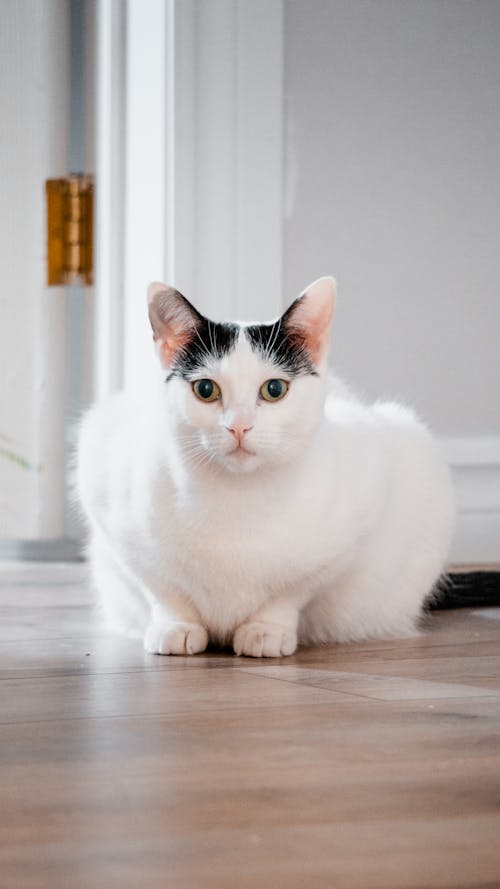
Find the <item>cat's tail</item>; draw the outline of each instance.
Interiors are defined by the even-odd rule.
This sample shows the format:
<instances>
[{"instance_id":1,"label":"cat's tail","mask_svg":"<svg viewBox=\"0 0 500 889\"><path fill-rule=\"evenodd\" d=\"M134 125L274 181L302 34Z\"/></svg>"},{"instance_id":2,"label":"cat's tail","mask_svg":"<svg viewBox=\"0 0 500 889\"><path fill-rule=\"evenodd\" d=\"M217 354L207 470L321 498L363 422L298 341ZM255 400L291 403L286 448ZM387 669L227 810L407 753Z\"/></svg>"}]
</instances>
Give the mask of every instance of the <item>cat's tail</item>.
<instances>
[{"instance_id":1,"label":"cat's tail","mask_svg":"<svg viewBox=\"0 0 500 889\"><path fill-rule=\"evenodd\" d=\"M500 571L477 571L451 572L442 576L438 582L427 604L428 608L432 610L451 609L466 607L500 607Z\"/></svg>"}]
</instances>

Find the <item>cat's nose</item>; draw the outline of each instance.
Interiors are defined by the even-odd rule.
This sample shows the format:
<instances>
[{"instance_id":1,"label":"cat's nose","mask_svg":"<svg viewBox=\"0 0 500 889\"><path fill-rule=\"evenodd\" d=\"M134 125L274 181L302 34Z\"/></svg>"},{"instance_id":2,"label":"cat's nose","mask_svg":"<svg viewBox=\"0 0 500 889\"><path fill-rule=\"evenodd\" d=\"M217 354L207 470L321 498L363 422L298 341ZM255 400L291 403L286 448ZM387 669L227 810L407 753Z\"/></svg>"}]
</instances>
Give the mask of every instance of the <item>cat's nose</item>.
<instances>
[{"instance_id":1,"label":"cat's nose","mask_svg":"<svg viewBox=\"0 0 500 889\"><path fill-rule=\"evenodd\" d=\"M254 427L242 424L237 424L235 423L230 426L226 426L227 430L232 433L239 443L243 439L244 435Z\"/></svg>"}]
</instances>

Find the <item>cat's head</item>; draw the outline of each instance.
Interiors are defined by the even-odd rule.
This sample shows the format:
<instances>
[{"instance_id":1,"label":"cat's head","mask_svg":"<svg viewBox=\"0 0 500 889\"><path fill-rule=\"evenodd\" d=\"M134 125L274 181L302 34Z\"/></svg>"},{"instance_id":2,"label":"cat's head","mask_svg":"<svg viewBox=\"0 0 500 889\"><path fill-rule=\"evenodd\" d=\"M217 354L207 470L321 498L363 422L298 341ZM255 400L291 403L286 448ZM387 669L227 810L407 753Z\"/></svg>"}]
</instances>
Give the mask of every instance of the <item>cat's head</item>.
<instances>
[{"instance_id":1,"label":"cat's head","mask_svg":"<svg viewBox=\"0 0 500 889\"><path fill-rule=\"evenodd\" d=\"M166 373L169 409L175 412L175 429L178 442L186 457L196 463L212 462L232 472L248 472L267 464L271 465L292 460L308 443L321 418L323 410L328 346L335 299L335 281L328 276L313 282L278 320L268 324L215 323L202 316L177 290L162 284L152 284L148 291L149 316L158 355Z\"/></svg>"}]
</instances>

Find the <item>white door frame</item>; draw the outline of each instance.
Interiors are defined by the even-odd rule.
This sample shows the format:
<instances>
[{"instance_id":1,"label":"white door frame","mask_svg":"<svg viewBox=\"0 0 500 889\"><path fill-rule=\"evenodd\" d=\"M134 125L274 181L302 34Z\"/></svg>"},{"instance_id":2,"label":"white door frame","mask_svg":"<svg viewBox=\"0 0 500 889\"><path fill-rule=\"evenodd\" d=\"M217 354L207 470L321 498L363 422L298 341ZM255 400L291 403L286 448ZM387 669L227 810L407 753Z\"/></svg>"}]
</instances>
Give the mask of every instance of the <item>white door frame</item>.
<instances>
[{"instance_id":1,"label":"white door frame","mask_svg":"<svg viewBox=\"0 0 500 889\"><path fill-rule=\"evenodd\" d=\"M274 318L282 307L283 71L283 0L150 0L145 4L139 0L103 0L98 7L98 72L97 201L96 360L95 395L101 399L121 385L136 386L151 370L152 352L145 306L145 291L150 280L164 280L175 285L203 311L215 318L249 316Z\"/></svg>"}]
</instances>

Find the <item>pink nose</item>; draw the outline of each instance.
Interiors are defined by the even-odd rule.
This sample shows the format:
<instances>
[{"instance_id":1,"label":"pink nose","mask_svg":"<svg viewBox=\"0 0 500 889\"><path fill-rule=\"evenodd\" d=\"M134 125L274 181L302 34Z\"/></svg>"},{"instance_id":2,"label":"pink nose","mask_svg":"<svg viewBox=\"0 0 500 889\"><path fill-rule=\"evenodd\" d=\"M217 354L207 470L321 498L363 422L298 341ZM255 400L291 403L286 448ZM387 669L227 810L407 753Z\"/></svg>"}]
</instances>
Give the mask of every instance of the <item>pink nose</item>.
<instances>
[{"instance_id":1,"label":"pink nose","mask_svg":"<svg viewBox=\"0 0 500 889\"><path fill-rule=\"evenodd\" d=\"M227 427L228 431L232 433L239 443L243 439L244 435L252 429L253 429L253 426L247 426L236 424L231 425L233 426Z\"/></svg>"}]
</instances>

